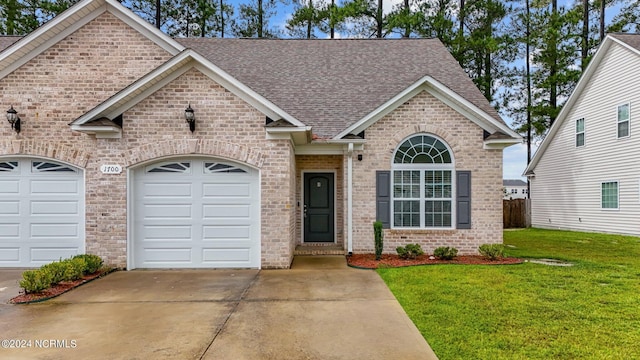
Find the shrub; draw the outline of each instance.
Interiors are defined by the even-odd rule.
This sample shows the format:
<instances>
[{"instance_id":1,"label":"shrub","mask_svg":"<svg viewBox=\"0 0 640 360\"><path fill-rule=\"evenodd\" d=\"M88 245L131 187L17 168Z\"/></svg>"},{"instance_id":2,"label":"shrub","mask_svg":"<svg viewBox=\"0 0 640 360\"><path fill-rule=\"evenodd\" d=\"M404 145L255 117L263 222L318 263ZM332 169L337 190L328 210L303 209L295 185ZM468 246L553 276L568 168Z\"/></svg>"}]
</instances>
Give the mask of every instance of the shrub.
<instances>
[{"instance_id":1,"label":"shrub","mask_svg":"<svg viewBox=\"0 0 640 360\"><path fill-rule=\"evenodd\" d=\"M66 265L61 261L59 262L53 262L49 264L44 265L37 271L45 271L50 273L51 279L51 285L55 285L65 280Z\"/></svg>"},{"instance_id":2,"label":"shrub","mask_svg":"<svg viewBox=\"0 0 640 360\"><path fill-rule=\"evenodd\" d=\"M424 253L420 245L418 244L407 244L407 245L403 247L401 246L396 248L396 250L400 258L405 259L414 259L418 256L423 255Z\"/></svg>"},{"instance_id":3,"label":"shrub","mask_svg":"<svg viewBox=\"0 0 640 360\"><path fill-rule=\"evenodd\" d=\"M374 228L375 244L375 259L380 261L383 250L383 236L384 238L383 229L383 225L381 221L375 221L373 224Z\"/></svg>"},{"instance_id":4,"label":"shrub","mask_svg":"<svg viewBox=\"0 0 640 360\"><path fill-rule=\"evenodd\" d=\"M85 270L86 264L85 260L81 258L70 258L72 259L67 259L60 262L65 266L64 281L72 281L80 279L83 275Z\"/></svg>"},{"instance_id":5,"label":"shrub","mask_svg":"<svg viewBox=\"0 0 640 360\"><path fill-rule=\"evenodd\" d=\"M19 284L25 291L25 293L36 293L41 292L51 286L51 281L52 277L50 272L45 269L40 269L36 270L29 270L22 273L23 279Z\"/></svg>"},{"instance_id":6,"label":"shrub","mask_svg":"<svg viewBox=\"0 0 640 360\"><path fill-rule=\"evenodd\" d=\"M103 261L99 256L90 254L80 254L82 255L78 255L74 256L74 259L79 258L83 259L85 261L85 265L84 274L92 274L98 271L102 267L103 263Z\"/></svg>"},{"instance_id":7,"label":"shrub","mask_svg":"<svg viewBox=\"0 0 640 360\"><path fill-rule=\"evenodd\" d=\"M500 259L504 257L504 245L500 244L484 244L479 247L479 251L481 255L490 260L495 260Z\"/></svg>"},{"instance_id":8,"label":"shrub","mask_svg":"<svg viewBox=\"0 0 640 360\"><path fill-rule=\"evenodd\" d=\"M450 260L454 259L457 255L458 251L456 248L450 247L439 247L434 250L434 256L436 259L443 260Z\"/></svg>"}]
</instances>

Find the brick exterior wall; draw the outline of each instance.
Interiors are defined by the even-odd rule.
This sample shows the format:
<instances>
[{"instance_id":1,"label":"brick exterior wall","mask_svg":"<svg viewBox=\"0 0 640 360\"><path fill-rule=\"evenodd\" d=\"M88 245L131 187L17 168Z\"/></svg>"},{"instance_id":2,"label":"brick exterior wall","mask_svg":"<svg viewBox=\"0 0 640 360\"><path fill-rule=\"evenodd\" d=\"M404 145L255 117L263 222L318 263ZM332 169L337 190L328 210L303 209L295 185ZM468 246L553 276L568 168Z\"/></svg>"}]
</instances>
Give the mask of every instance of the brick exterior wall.
<instances>
[{"instance_id":1,"label":"brick exterior wall","mask_svg":"<svg viewBox=\"0 0 640 360\"><path fill-rule=\"evenodd\" d=\"M289 140L267 140L264 128L265 116L195 69L191 69L123 114L123 134L121 139L101 139L71 131L68 124L75 119L170 58L168 53L109 13L104 13L0 81L4 104L14 106L23 121L23 131L17 137L8 126L0 127L0 156L24 155L48 158L72 164L84 170L86 197L86 252L101 255L109 265L125 268L127 260L127 171L117 175L103 175L99 166L106 163L122 164L126 169L134 169L141 164L171 156L205 155L239 162L260 170L261 182L261 198L262 268L288 268L291 264L295 242L295 164L292 146ZM195 111L197 124L195 133L191 133L184 119L184 110L188 103ZM283 189L283 184L289 184L289 191Z\"/></svg>"},{"instance_id":2,"label":"brick exterior wall","mask_svg":"<svg viewBox=\"0 0 640 360\"><path fill-rule=\"evenodd\" d=\"M502 150L483 150L483 130L478 126L426 92L422 92L377 122L366 130L366 143L363 151L356 151L353 155L363 154L363 161L353 161L354 188L353 193L353 253L374 252L373 222L375 221L376 195L375 170L390 170L393 154L402 141L413 134L428 133L436 135L446 141L453 152L456 170L470 170L472 174L472 210L471 214L472 228L468 230L402 230L386 229L384 233L384 253L395 253L395 247L410 243L420 243L426 253L433 253L434 249L440 246L452 246L457 248L461 254L478 254L477 248L483 243L502 243ZM347 162L345 157L344 166L345 170Z\"/></svg>"}]
</instances>

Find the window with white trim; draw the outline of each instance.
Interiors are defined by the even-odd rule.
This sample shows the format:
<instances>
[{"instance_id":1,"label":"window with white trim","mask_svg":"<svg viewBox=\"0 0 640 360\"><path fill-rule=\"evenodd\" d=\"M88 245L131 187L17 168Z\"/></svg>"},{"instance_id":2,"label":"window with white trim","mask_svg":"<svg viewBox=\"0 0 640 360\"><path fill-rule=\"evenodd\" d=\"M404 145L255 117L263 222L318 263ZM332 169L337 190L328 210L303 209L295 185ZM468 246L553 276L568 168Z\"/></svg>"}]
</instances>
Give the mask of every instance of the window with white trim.
<instances>
[{"instance_id":1,"label":"window with white trim","mask_svg":"<svg viewBox=\"0 0 640 360\"><path fill-rule=\"evenodd\" d=\"M617 181L613 181L609 182L601 182L601 209L618 209L619 205L619 190Z\"/></svg>"},{"instance_id":2,"label":"window with white trim","mask_svg":"<svg viewBox=\"0 0 640 360\"><path fill-rule=\"evenodd\" d=\"M392 167L393 174L392 179L392 227L401 228L452 228L454 224L453 214L454 198L454 164L450 149L443 141L433 135L419 134L407 139L395 150Z\"/></svg>"},{"instance_id":3,"label":"window with white trim","mask_svg":"<svg viewBox=\"0 0 640 360\"><path fill-rule=\"evenodd\" d=\"M630 107L629 103L628 103L617 106L617 137L620 138L624 137L628 137L630 132Z\"/></svg>"},{"instance_id":4,"label":"window with white trim","mask_svg":"<svg viewBox=\"0 0 640 360\"><path fill-rule=\"evenodd\" d=\"M585 122L584 118L582 118L576 120L576 147L579 147L584 146L585 142Z\"/></svg>"}]
</instances>

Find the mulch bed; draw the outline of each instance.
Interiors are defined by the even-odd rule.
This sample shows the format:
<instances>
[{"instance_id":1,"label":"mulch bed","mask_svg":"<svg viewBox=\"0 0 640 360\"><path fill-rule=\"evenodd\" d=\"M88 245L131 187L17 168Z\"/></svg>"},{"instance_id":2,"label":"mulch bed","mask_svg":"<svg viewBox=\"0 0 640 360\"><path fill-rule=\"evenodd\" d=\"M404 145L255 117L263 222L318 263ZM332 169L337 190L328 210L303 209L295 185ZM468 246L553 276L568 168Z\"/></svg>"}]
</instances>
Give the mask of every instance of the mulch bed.
<instances>
[{"instance_id":1,"label":"mulch bed","mask_svg":"<svg viewBox=\"0 0 640 360\"><path fill-rule=\"evenodd\" d=\"M62 282L50 288L38 293L30 293L26 294L22 290L21 294L9 300L9 303L14 304L24 304L41 302L58 296L86 283L101 277L105 276L116 269L102 269L92 274L86 275L81 279L74 281L66 282Z\"/></svg>"},{"instance_id":2,"label":"mulch bed","mask_svg":"<svg viewBox=\"0 0 640 360\"><path fill-rule=\"evenodd\" d=\"M398 255L388 254L383 254L381 260L375 260L375 254L354 254L347 257L348 265L356 268L373 269L380 267L402 267L420 265L449 264L474 265L500 265L519 264L524 262L524 259L514 258L505 258L498 260L489 260L481 256L476 255L458 256L452 260L444 260L430 259L428 254L419 256L415 259L401 259Z\"/></svg>"}]
</instances>

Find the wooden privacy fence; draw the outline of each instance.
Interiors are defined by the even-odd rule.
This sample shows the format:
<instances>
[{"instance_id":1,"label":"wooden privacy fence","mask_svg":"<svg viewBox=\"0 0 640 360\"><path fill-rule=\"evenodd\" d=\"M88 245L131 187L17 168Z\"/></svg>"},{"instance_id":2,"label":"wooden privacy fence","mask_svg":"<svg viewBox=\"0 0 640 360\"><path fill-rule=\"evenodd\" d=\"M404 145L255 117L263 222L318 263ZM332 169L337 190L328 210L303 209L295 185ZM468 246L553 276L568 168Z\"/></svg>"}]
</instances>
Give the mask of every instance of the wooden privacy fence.
<instances>
[{"instance_id":1,"label":"wooden privacy fence","mask_svg":"<svg viewBox=\"0 0 640 360\"><path fill-rule=\"evenodd\" d=\"M510 200L503 200L503 228L525 228L530 226L530 199L512 199Z\"/></svg>"}]
</instances>

